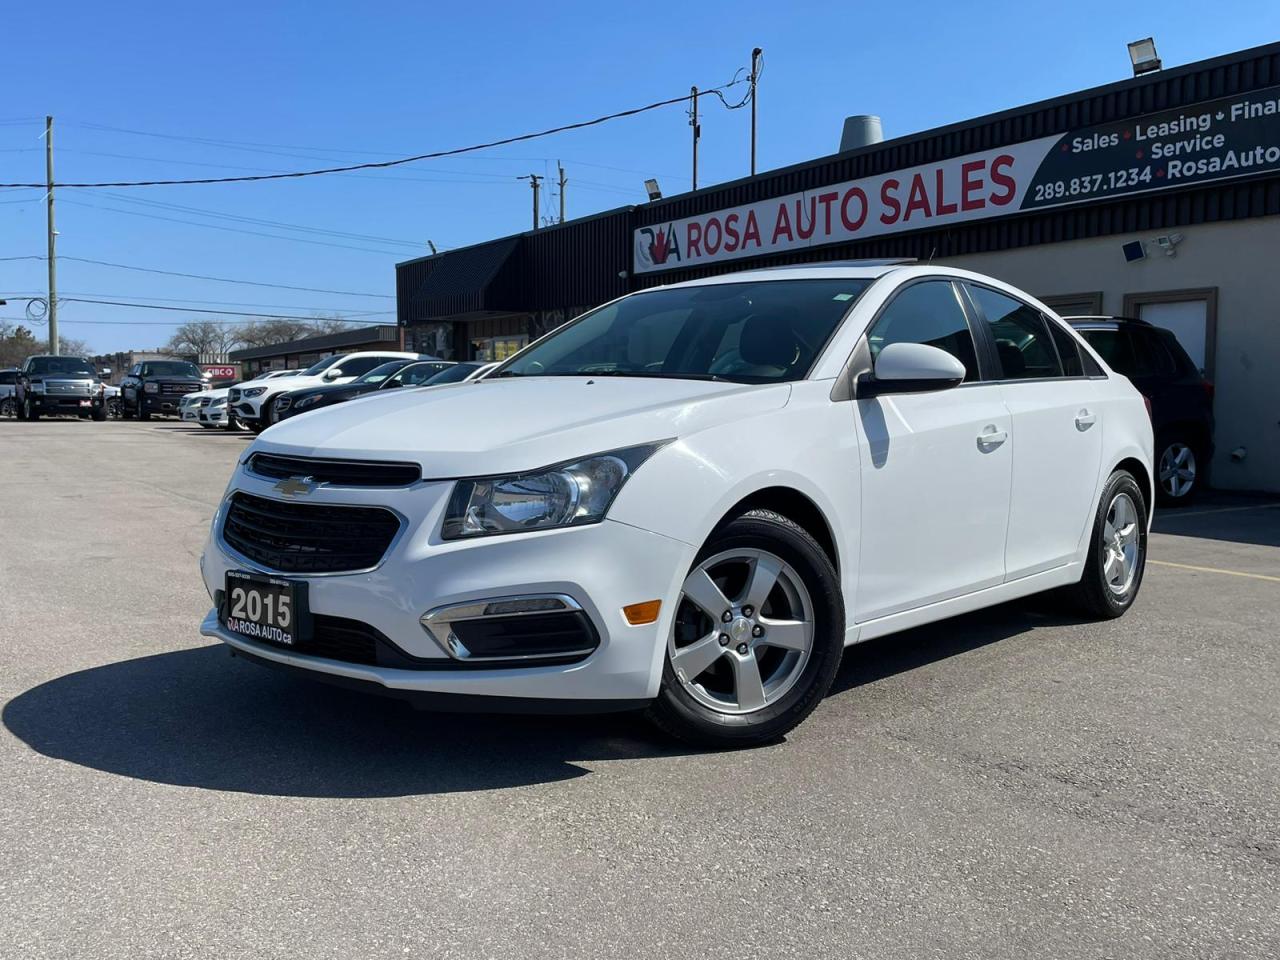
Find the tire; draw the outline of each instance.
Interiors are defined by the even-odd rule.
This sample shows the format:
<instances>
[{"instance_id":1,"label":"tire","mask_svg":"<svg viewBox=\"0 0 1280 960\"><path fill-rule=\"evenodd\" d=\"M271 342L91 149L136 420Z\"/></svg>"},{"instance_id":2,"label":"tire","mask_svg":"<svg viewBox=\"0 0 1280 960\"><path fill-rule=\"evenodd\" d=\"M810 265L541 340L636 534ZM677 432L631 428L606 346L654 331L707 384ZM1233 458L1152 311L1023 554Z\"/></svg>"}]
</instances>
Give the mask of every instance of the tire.
<instances>
[{"instance_id":1,"label":"tire","mask_svg":"<svg viewBox=\"0 0 1280 960\"><path fill-rule=\"evenodd\" d=\"M1156 445L1156 480L1157 486L1156 501L1159 506L1181 506L1190 503L1195 497L1202 485L1203 470L1206 465L1202 445L1189 436L1176 433L1162 435Z\"/></svg>"},{"instance_id":2,"label":"tire","mask_svg":"<svg viewBox=\"0 0 1280 960\"><path fill-rule=\"evenodd\" d=\"M137 402L135 409L135 415L137 420L141 422L148 422L151 418L151 413L145 409L143 402Z\"/></svg>"},{"instance_id":3,"label":"tire","mask_svg":"<svg viewBox=\"0 0 1280 960\"><path fill-rule=\"evenodd\" d=\"M93 409L91 416L93 421L98 422L105 422L108 418L107 409L104 403L98 407Z\"/></svg>"},{"instance_id":4,"label":"tire","mask_svg":"<svg viewBox=\"0 0 1280 960\"><path fill-rule=\"evenodd\" d=\"M699 552L673 611L659 694L646 713L651 722L671 736L697 746L716 748L748 747L776 741L803 721L829 691L843 654L845 617L841 587L832 563L815 539L791 520L770 510L751 510L717 529ZM728 603L729 622L708 608ZM752 584L758 577L773 585L763 592ZM747 602L756 598L760 609Z\"/></svg>"},{"instance_id":5,"label":"tire","mask_svg":"<svg viewBox=\"0 0 1280 960\"><path fill-rule=\"evenodd\" d=\"M16 417L17 413L16 405L12 397L5 397L0 402L0 417Z\"/></svg>"},{"instance_id":6,"label":"tire","mask_svg":"<svg viewBox=\"0 0 1280 960\"><path fill-rule=\"evenodd\" d=\"M1148 541L1147 505L1140 488L1131 474L1121 470L1113 473L1104 487L1090 535L1091 539L1081 580L1064 591L1065 596L1077 610L1096 619L1113 619L1122 616L1136 599L1144 575ZM1130 511L1123 516L1116 509L1127 498ZM1128 523L1132 523L1132 534L1126 534ZM1129 544L1136 548L1130 560Z\"/></svg>"},{"instance_id":7,"label":"tire","mask_svg":"<svg viewBox=\"0 0 1280 960\"><path fill-rule=\"evenodd\" d=\"M260 434L270 425L263 423L262 419L258 419L249 423L249 430L255 434Z\"/></svg>"},{"instance_id":8,"label":"tire","mask_svg":"<svg viewBox=\"0 0 1280 960\"><path fill-rule=\"evenodd\" d=\"M19 419L33 422L38 420L40 416L39 410L32 404L29 396L24 398L20 410Z\"/></svg>"},{"instance_id":9,"label":"tire","mask_svg":"<svg viewBox=\"0 0 1280 960\"><path fill-rule=\"evenodd\" d=\"M112 398L107 401L105 407L108 416L112 419L123 419L123 411L120 403L118 399Z\"/></svg>"}]
</instances>

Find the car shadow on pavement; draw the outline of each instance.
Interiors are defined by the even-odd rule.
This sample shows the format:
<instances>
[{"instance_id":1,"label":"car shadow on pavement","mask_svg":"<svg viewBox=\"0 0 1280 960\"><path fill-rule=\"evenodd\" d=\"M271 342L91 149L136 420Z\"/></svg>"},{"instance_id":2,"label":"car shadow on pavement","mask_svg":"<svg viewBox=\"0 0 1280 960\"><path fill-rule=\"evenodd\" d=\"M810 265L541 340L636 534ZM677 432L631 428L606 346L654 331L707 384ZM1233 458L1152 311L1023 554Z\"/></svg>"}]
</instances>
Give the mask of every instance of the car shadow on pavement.
<instances>
[{"instance_id":1,"label":"car shadow on pavement","mask_svg":"<svg viewBox=\"0 0 1280 960\"><path fill-rule=\"evenodd\" d=\"M103 665L59 677L20 694L6 705L1 718L8 730L38 753L95 769L154 782L269 795L328 797L386 797L482 790L573 779L589 772L574 761L625 759L681 754L684 750L651 734L641 719L633 715L575 716L515 716L418 712L402 702L291 676L230 657L227 647L217 644Z\"/></svg>"},{"instance_id":2,"label":"car shadow on pavement","mask_svg":"<svg viewBox=\"0 0 1280 960\"><path fill-rule=\"evenodd\" d=\"M211 645L93 667L48 681L11 699L0 716L9 731L41 755L124 776L167 784L268 795L324 797L385 797L472 791L569 780L588 773L582 761L675 757L693 751L657 735L635 713L592 716L516 716L419 712L399 701L342 689L230 658L225 646ZM1051 602L1037 599L1003 606L868 642L848 650L832 690L833 696L1042 626L1078 622L1055 614Z\"/></svg>"},{"instance_id":3,"label":"car shadow on pavement","mask_svg":"<svg viewBox=\"0 0 1280 960\"><path fill-rule=\"evenodd\" d=\"M1004 640L1030 632L1040 627L1063 626L1091 622L1067 610L1063 602L1051 592L1025 598L870 640L846 649L842 663L829 694L831 696Z\"/></svg>"},{"instance_id":4,"label":"car shadow on pavement","mask_svg":"<svg viewBox=\"0 0 1280 960\"><path fill-rule=\"evenodd\" d=\"M1273 497L1215 494L1211 493L1185 508L1157 509L1152 527L1152 533L1271 547L1280 547L1280 499Z\"/></svg>"}]
</instances>

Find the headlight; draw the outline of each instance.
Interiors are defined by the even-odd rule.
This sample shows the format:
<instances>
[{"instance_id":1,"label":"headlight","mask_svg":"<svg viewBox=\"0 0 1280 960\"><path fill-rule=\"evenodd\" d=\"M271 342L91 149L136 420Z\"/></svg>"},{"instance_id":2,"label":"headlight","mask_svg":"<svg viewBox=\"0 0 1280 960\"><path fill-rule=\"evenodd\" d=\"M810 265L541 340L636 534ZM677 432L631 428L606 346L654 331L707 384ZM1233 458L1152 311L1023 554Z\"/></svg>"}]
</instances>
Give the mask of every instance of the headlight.
<instances>
[{"instance_id":1,"label":"headlight","mask_svg":"<svg viewBox=\"0 0 1280 960\"><path fill-rule=\"evenodd\" d=\"M45 384L41 381L35 381L30 384L30 387L33 392L40 393L45 392Z\"/></svg>"},{"instance_id":2,"label":"headlight","mask_svg":"<svg viewBox=\"0 0 1280 960\"><path fill-rule=\"evenodd\" d=\"M314 405L318 403L323 399L321 395L312 395L314 396L305 397L293 404L294 409L303 409Z\"/></svg>"},{"instance_id":3,"label":"headlight","mask_svg":"<svg viewBox=\"0 0 1280 960\"><path fill-rule=\"evenodd\" d=\"M144 393L153 394L158 392L159 388L158 384L151 382L146 382L144 385Z\"/></svg>"},{"instance_id":4,"label":"headlight","mask_svg":"<svg viewBox=\"0 0 1280 960\"><path fill-rule=\"evenodd\" d=\"M456 484L444 520L442 536L447 540L495 534L521 532L593 523L603 520L611 504L631 474L668 440L604 453L531 473L502 477L461 480Z\"/></svg>"},{"instance_id":5,"label":"headlight","mask_svg":"<svg viewBox=\"0 0 1280 960\"><path fill-rule=\"evenodd\" d=\"M240 396L244 398L253 398L261 395L266 392L267 388L265 387L258 387L241 391Z\"/></svg>"}]
</instances>

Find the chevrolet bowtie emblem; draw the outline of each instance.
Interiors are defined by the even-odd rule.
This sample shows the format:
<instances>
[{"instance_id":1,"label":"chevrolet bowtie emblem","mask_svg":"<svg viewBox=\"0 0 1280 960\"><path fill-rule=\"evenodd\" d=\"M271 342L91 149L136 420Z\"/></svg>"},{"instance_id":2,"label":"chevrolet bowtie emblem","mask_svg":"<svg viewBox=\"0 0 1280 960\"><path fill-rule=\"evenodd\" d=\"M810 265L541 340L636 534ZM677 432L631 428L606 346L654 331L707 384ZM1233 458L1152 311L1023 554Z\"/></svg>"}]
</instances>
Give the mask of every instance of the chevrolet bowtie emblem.
<instances>
[{"instance_id":1,"label":"chevrolet bowtie emblem","mask_svg":"<svg viewBox=\"0 0 1280 960\"><path fill-rule=\"evenodd\" d=\"M319 487L324 485L324 481L318 482L312 476L293 476L282 480L274 485L274 489L286 496L297 496L308 495Z\"/></svg>"}]
</instances>

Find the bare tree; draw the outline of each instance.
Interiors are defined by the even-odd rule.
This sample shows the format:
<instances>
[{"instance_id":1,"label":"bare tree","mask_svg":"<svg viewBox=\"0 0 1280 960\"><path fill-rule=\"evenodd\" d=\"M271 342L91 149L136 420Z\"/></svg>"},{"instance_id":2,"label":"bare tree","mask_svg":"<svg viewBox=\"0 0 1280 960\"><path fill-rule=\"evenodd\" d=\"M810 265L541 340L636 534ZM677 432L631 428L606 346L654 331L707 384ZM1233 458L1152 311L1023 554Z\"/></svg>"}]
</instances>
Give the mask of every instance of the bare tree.
<instances>
[{"instance_id":1,"label":"bare tree","mask_svg":"<svg viewBox=\"0 0 1280 960\"><path fill-rule=\"evenodd\" d=\"M314 330L310 322L278 318L245 323L237 328L238 341L249 348L268 346L284 343L314 335Z\"/></svg>"},{"instance_id":2,"label":"bare tree","mask_svg":"<svg viewBox=\"0 0 1280 960\"><path fill-rule=\"evenodd\" d=\"M214 356L221 357L242 341L239 329L219 321L209 320L196 320L184 324L176 330L164 348L168 352L179 354L192 354L200 356Z\"/></svg>"}]
</instances>

